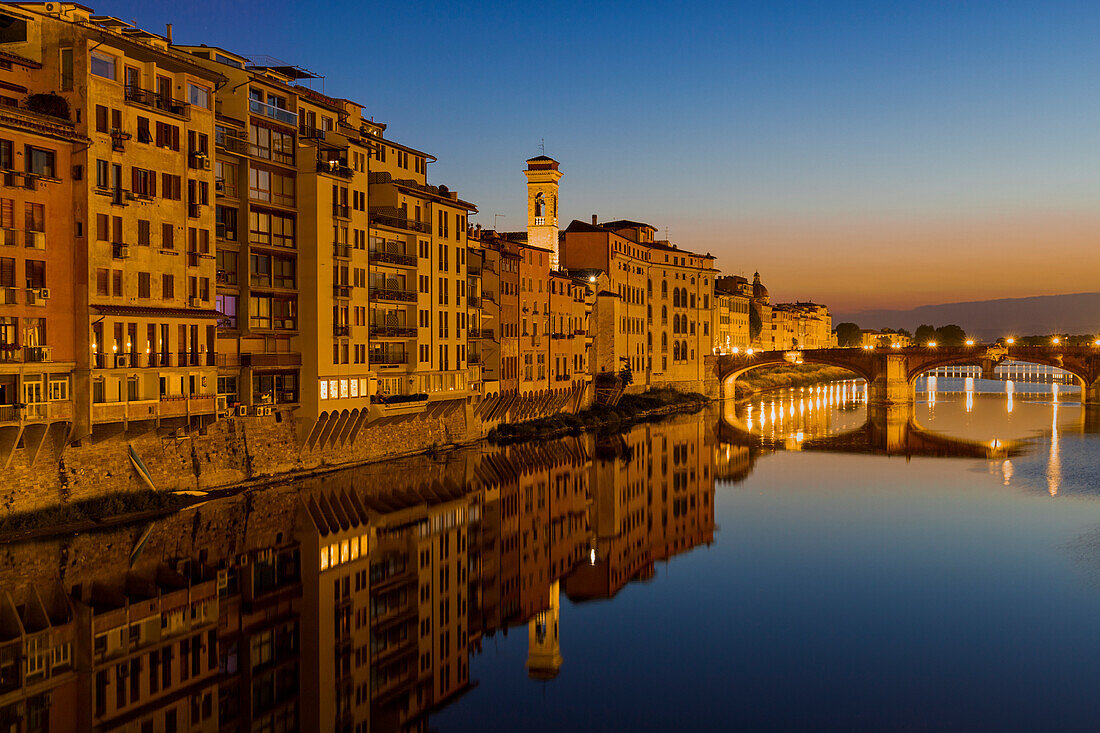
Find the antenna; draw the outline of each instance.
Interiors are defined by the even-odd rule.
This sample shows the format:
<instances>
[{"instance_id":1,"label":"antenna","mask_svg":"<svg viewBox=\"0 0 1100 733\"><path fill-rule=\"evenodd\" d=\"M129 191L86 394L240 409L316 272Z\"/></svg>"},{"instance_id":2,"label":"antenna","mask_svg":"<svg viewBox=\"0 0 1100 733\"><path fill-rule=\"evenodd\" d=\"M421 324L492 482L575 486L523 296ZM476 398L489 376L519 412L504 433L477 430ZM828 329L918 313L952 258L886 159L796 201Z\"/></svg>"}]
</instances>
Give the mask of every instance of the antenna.
<instances>
[{"instance_id":1,"label":"antenna","mask_svg":"<svg viewBox=\"0 0 1100 733\"><path fill-rule=\"evenodd\" d=\"M497 231L497 219L501 217L505 217L506 215L501 213L497 213L495 214L494 215L494 231Z\"/></svg>"},{"instance_id":2,"label":"antenna","mask_svg":"<svg viewBox=\"0 0 1100 733\"><path fill-rule=\"evenodd\" d=\"M540 142L539 147L540 151L544 156L545 154L545 143L544 138L540 138Z\"/></svg>"}]
</instances>

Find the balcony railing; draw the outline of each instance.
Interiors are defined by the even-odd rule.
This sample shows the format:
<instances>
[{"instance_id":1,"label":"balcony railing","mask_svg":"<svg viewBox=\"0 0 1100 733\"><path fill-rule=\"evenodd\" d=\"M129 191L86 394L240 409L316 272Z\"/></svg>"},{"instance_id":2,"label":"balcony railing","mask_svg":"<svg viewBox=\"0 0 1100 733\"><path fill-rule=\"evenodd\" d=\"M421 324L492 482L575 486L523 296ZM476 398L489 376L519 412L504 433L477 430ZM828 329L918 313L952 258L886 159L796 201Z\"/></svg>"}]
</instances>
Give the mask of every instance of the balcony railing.
<instances>
[{"instance_id":1,"label":"balcony railing","mask_svg":"<svg viewBox=\"0 0 1100 733\"><path fill-rule=\"evenodd\" d=\"M371 300L384 300L406 302L415 302L417 299L417 291L399 289L372 287L369 292L369 296Z\"/></svg>"},{"instance_id":2,"label":"balcony railing","mask_svg":"<svg viewBox=\"0 0 1100 733\"><path fill-rule=\"evenodd\" d=\"M242 137L231 135L224 135L220 136L216 136L215 143L218 146L229 152L240 155L247 155L249 150L249 145L248 140Z\"/></svg>"},{"instance_id":3,"label":"balcony railing","mask_svg":"<svg viewBox=\"0 0 1100 733\"><path fill-rule=\"evenodd\" d=\"M303 124L299 126L299 137L303 140L325 140L325 130Z\"/></svg>"},{"instance_id":4,"label":"balcony railing","mask_svg":"<svg viewBox=\"0 0 1100 733\"><path fill-rule=\"evenodd\" d=\"M418 263L418 259L416 256L380 250L371 250L370 255L372 260L380 262L416 267Z\"/></svg>"},{"instance_id":5,"label":"balcony railing","mask_svg":"<svg viewBox=\"0 0 1100 733\"><path fill-rule=\"evenodd\" d=\"M19 346L12 344L0 344L0 363L21 363L48 362L52 361L52 348L48 346Z\"/></svg>"},{"instance_id":6,"label":"balcony railing","mask_svg":"<svg viewBox=\"0 0 1100 733\"><path fill-rule=\"evenodd\" d=\"M200 204L196 203L188 203L188 216L191 218L199 218L201 213L201 208Z\"/></svg>"},{"instance_id":7,"label":"balcony railing","mask_svg":"<svg viewBox=\"0 0 1100 733\"><path fill-rule=\"evenodd\" d=\"M28 230L25 231L25 247L31 249L44 250L46 241L45 231Z\"/></svg>"},{"instance_id":8,"label":"balcony railing","mask_svg":"<svg viewBox=\"0 0 1100 733\"><path fill-rule=\"evenodd\" d=\"M334 243L333 248L333 254L335 257L346 258L351 258L351 248L349 245L342 243Z\"/></svg>"},{"instance_id":9,"label":"balcony railing","mask_svg":"<svg viewBox=\"0 0 1100 733\"><path fill-rule=\"evenodd\" d=\"M370 351L368 359L371 364L404 364L408 363L408 353L403 351L398 352Z\"/></svg>"},{"instance_id":10,"label":"balcony railing","mask_svg":"<svg viewBox=\"0 0 1100 733\"><path fill-rule=\"evenodd\" d=\"M354 172L345 162L336 160L318 160L316 166L318 172L340 176L346 178L353 178Z\"/></svg>"},{"instance_id":11,"label":"balcony railing","mask_svg":"<svg viewBox=\"0 0 1100 733\"><path fill-rule=\"evenodd\" d=\"M345 298L351 298L351 286L346 284L334 284L333 289L334 293L334 297Z\"/></svg>"},{"instance_id":12,"label":"balcony railing","mask_svg":"<svg viewBox=\"0 0 1100 733\"><path fill-rule=\"evenodd\" d=\"M393 338L411 338L417 336L417 331L416 327L371 324L370 329L370 337Z\"/></svg>"},{"instance_id":13,"label":"balcony railing","mask_svg":"<svg viewBox=\"0 0 1100 733\"><path fill-rule=\"evenodd\" d=\"M224 270L217 270L216 275L216 283L224 285L237 285L237 274L238 273Z\"/></svg>"},{"instance_id":14,"label":"balcony railing","mask_svg":"<svg viewBox=\"0 0 1100 733\"><path fill-rule=\"evenodd\" d=\"M261 115L285 124L296 127L298 126L298 114L295 112L256 100L250 100L250 112L253 114Z\"/></svg>"},{"instance_id":15,"label":"balcony railing","mask_svg":"<svg viewBox=\"0 0 1100 733\"><path fill-rule=\"evenodd\" d=\"M332 203L332 215L343 218L350 218L350 207L346 204Z\"/></svg>"},{"instance_id":16,"label":"balcony railing","mask_svg":"<svg viewBox=\"0 0 1100 733\"><path fill-rule=\"evenodd\" d=\"M126 86L124 94L125 101L135 104L155 109L170 114L185 118L189 117L189 103L134 86Z\"/></svg>"},{"instance_id":17,"label":"balcony railing","mask_svg":"<svg viewBox=\"0 0 1100 733\"><path fill-rule=\"evenodd\" d=\"M350 336L350 325L340 325L338 324L333 326L334 336L337 337L346 337Z\"/></svg>"},{"instance_id":18,"label":"balcony railing","mask_svg":"<svg viewBox=\"0 0 1100 733\"><path fill-rule=\"evenodd\" d=\"M413 220L408 218L377 213L371 213L369 222L373 225L379 225L392 227L408 231L412 231L422 233L430 233L430 223Z\"/></svg>"}]
</instances>

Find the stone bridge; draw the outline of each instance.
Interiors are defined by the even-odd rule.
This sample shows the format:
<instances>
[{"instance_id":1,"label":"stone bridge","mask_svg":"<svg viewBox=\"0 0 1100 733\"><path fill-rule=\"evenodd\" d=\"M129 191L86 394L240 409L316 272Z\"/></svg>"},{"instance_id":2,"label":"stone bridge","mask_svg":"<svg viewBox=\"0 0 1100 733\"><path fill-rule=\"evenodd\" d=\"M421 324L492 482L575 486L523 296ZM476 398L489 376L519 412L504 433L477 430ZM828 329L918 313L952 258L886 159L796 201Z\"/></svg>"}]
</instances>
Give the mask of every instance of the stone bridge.
<instances>
[{"instance_id":1,"label":"stone bridge","mask_svg":"<svg viewBox=\"0 0 1100 733\"><path fill-rule=\"evenodd\" d=\"M1056 367L1073 374L1080 381L1082 404L1092 407L1100 405L1100 347L1043 347L974 345L959 347L861 348L837 348L757 352L718 356L715 360L715 374L720 384L722 398L733 398L735 381L741 375L758 368L796 363L817 364L843 368L865 379L868 384L868 400L873 404L896 404L911 403L914 399L914 382L920 375L939 367L957 365L980 366L985 377L992 378L995 366L1004 361L1012 360Z\"/></svg>"}]
</instances>

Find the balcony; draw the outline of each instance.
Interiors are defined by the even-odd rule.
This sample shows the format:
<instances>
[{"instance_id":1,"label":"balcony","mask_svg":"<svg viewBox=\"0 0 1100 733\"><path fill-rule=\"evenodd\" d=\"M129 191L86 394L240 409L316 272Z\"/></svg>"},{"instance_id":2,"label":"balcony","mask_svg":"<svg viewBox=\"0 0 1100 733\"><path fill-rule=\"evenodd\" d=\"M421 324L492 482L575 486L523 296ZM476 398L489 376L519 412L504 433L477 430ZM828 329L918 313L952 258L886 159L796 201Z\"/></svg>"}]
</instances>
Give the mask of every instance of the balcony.
<instances>
[{"instance_id":1,"label":"balcony","mask_svg":"<svg viewBox=\"0 0 1100 733\"><path fill-rule=\"evenodd\" d=\"M391 227L407 231L422 233L430 233L430 223L413 220L405 217L380 213L370 213L370 224Z\"/></svg>"},{"instance_id":2,"label":"balcony","mask_svg":"<svg viewBox=\"0 0 1100 733\"><path fill-rule=\"evenodd\" d=\"M199 218L201 214L201 205L197 203L188 203L188 216L191 218Z\"/></svg>"},{"instance_id":3,"label":"balcony","mask_svg":"<svg viewBox=\"0 0 1100 733\"><path fill-rule=\"evenodd\" d=\"M416 337L417 333L416 327L371 324L370 329L370 336L381 338L411 338Z\"/></svg>"},{"instance_id":4,"label":"balcony","mask_svg":"<svg viewBox=\"0 0 1100 733\"><path fill-rule=\"evenodd\" d=\"M404 351L375 351L373 350L369 352L368 359L369 363L373 365L396 365L408 363L408 353Z\"/></svg>"},{"instance_id":5,"label":"balcony","mask_svg":"<svg viewBox=\"0 0 1100 733\"><path fill-rule=\"evenodd\" d=\"M350 218L350 207L346 204L332 203L332 215L336 217L345 218Z\"/></svg>"},{"instance_id":6,"label":"balcony","mask_svg":"<svg viewBox=\"0 0 1100 733\"><path fill-rule=\"evenodd\" d=\"M476 332L472 331L470 332L470 336L474 338L479 338L489 340L495 340L495 329L481 329Z\"/></svg>"},{"instance_id":7,"label":"balcony","mask_svg":"<svg viewBox=\"0 0 1100 733\"><path fill-rule=\"evenodd\" d=\"M217 413L216 395L192 395L190 396L163 397L156 399L96 403L92 403L92 423L101 423L148 420L167 417L178 417Z\"/></svg>"},{"instance_id":8,"label":"balcony","mask_svg":"<svg viewBox=\"0 0 1100 733\"><path fill-rule=\"evenodd\" d=\"M248 154L249 148L248 140L243 137L228 135L215 136L215 145L231 153L244 156Z\"/></svg>"},{"instance_id":9,"label":"balcony","mask_svg":"<svg viewBox=\"0 0 1100 733\"><path fill-rule=\"evenodd\" d=\"M350 337L350 325L334 325L333 329L334 337Z\"/></svg>"},{"instance_id":10,"label":"balcony","mask_svg":"<svg viewBox=\"0 0 1100 733\"><path fill-rule=\"evenodd\" d=\"M316 166L317 172L335 175L346 178L350 178L354 176L354 171L344 161L334 160L318 160Z\"/></svg>"},{"instance_id":11,"label":"balcony","mask_svg":"<svg viewBox=\"0 0 1100 733\"><path fill-rule=\"evenodd\" d=\"M29 229L25 231L25 247L30 249L43 250L45 249L45 241L46 239L44 231L37 231Z\"/></svg>"},{"instance_id":12,"label":"balcony","mask_svg":"<svg viewBox=\"0 0 1100 733\"><path fill-rule=\"evenodd\" d=\"M11 228L0 229L0 242L6 246L18 246L20 241L20 231L22 230Z\"/></svg>"},{"instance_id":13,"label":"balcony","mask_svg":"<svg viewBox=\"0 0 1100 733\"><path fill-rule=\"evenodd\" d=\"M405 266L416 267L418 263L418 257L401 253L391 252L380 250L371 250L370 257L374 261Z\"/></svg>"},{"instance_id":14,"label":"balcony","mask_svg":"<svg viewBox=\"0 0 1100 733\"><path fill-rule=\"evenodd\" d=\"M333 284L334 297L341 298L351 298L351 286L346 284Z\"/></svg>"},{"instance_id":15,"label":"balcony","mask_svg":"<svg viewBox=\"0 0 1100 733\"><path fill-rule=\"evenodd\" d=\"M314 127L303 124L299 126L299 138L302 140L318 140L323 141L325 138L325 131L319 128Z\"/></svg>"},{"instance_id":16,"label":"balcony","mask_svg":"<svg viewBox=\"0 0 1100 733\"><path fill-rule=\"evenodd\" d=\"M0 363L25 363L52 362L52 346L20 346L13 344L0 344Z\"/></svg>"},{"instance_id":17,"label":"balcony","mask_svg":"<svg viewBox=\"0 0 1100 733\"><path fill-rule=\"evenodd\" d=\"M240 366L263 367L297 366L301 366L301 354L297 352L276 352L254 353L247 352L240 354L239 360Z\"/></svg>"},{"instance_id":18,"label":"balcony","mask_svg":"<svg viewBox=\"0 0 1100 733\"><path fill-rule=\"evenodd\" d=\"M216 270L216 283L220 285L237 285L237 272L222 270Z\"/></svg>"},{"instance_id":19,"label":"balcony","mask_svg":"<svg viewBox=\"0 0 1100 733\"><path fill-rule=\"evenodd\" d=\"M0 286L0 305L12 305L17 303L17 288L8 286Z\"/></svg>"},{"instance_id":20,"label":"balcony","mask_svg":"<svg viewBox=\"0 0 1100 733\"><path fill-rule=\"evenodd\" d=\"M333 256L341 258L351 258L351 248L349 245L341 243L334 243L333 248Z\"/></svg>"},{"instance_id":21,"label":"balcony","mask_svg":"<svg viewBox=\"0 0 1100 733\"><path fill-rule=\"evenodd\" d=\"M124 101L137 105L157 110L164 113L187 119L189 115L190 103L174 99L166 95L160 95L152 91L133 86L125 86L124 91Z\"/></svg>"},{"instance_id":22,"label":"balcony","mask_svg":"<svg viewBox=\"0 0 1100 733\"><path fill-rule=\"evenodd\" d=\"M297 128L298 126L298 114L295 112L256 100L250 100L249 109L252 114L260 115L284 124Z\"/></svg>"},{"instance_id":23,"label":"balcony","mask_svg":"<svg viewBox=\"0 0 1100 733\"><path fill-rule=\"evenodd\" d=\"M417 302L417 292L403 289L372 287L369 292L369 296L372 301L379 301Z\"/></svg>"}]
</instances>

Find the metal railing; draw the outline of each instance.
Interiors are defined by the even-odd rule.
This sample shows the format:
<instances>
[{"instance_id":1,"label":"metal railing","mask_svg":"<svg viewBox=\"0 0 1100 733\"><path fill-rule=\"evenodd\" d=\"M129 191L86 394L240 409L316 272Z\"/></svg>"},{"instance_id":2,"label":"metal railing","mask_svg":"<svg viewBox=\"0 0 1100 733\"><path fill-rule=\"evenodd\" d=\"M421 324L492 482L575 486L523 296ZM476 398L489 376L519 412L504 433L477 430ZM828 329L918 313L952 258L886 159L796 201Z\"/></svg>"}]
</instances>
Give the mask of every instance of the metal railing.
<instances>
[{"instance_id":1,"label":"metal railing","mask_svg":"<svg viewBox=\"0 0 1100 733\"><path fill-rule=\"evenodd\" d=\"M125 101L159 110L166 113L187 118L189 115L190 103L175 99L165 95L158 94L153 91L134 86L126 86L124 93Z\"/></svg>"},{"instance_id":2,"label":"metal railing","mask_svg":"<svg viewBox=\"0 0 1100 733\"><path fill-rule=\"evenodd\" d=\"M422 233L430 233L430 223L413 220L409 218L377 213L370 213L370 224L376 225L388 226L404 230Z\"/></svg>"},{"instance_id":3,"label":"metal railing","mask_svg":"<svg viewBox=\"0 0 1100 733\"><path fill-rule=\"evenodd\" d=\"M371 300L386 300L406 302L415 302L417 298L417 291L388 288L382 288L372 287L369 291L369 296Z\"/></svg>"},{"instance_id":4,"label":"metal railing","mask_svg":"<svg viewBox=\"0 0 1100 733\"><path fill-rule=\"evenodd\" d=\"M350 207L345 204L332 203L332 215L343 218L350 218Z\"/></svg>"},{"instance_id":5,"label":"metal railing","mask_svg":"<svg viewBox=\"0 0 1100 733\"><path fill-rule=\"evenodd\" d=\"M370 337L408 338L415 337L418 333L416 327L371 324L370 329Z\"/></svg>"},{"instance_id":6,"label":"metal railing","mask_svg":"<svg viewBox=\"0 0 1100 733\"><path fill-rule=\"evenodd\" d=\"M318 172L341 176L342 177L349 178L353 176L354 172L345 162L336 160L318 160L316 166Z\"/></svg>"},{"instance_id":7,"label":"metal railing","mask_svg":"<svg viewBox=\"0 0 1100 733\"><path fill-rule=\"evenodd\" d=\"M416 256L380 250L370 250L371 259L380 262L416 267L418 263L418 259Z\"/></svg>"},{"instance_id":8,"label":"metal railing","mask_svg":"<svg viewBox=\"0 0 1100 733\"><path fill-rule=\"evenodd\" d=\"M295 112L256 100L250 100L249 108L251 113L261 115L285 124L298 127L298 114Z\"/></svg>"}]
</instances>

